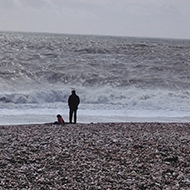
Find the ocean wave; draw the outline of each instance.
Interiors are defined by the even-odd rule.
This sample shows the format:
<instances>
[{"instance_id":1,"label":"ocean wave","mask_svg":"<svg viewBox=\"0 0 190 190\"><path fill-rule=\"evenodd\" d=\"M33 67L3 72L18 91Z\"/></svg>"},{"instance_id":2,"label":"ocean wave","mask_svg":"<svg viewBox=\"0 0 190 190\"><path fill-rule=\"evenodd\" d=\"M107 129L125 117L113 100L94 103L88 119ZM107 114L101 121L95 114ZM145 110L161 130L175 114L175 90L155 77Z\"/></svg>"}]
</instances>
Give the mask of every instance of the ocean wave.
<instances>
[{"instance_id":1,"label":"ocean wave","mask_svg":"<svg viewBox=\"0 0 190 190\"><path fill-rule=\"evenodd\" d=\"M81 99L81 103L85 108L90 103L89 109L100 106L104 108L117 109L123 108L127 110L189 110L188 106L190 103L190 87L189 83L190 63L190 41L186 40L177 40L155 39L115 37L86 36L78 35L65 35L22 33L12 33L0 32L0 108L10 108L26 106L33 107L49 107L62 103L67 104L68 97L72 88L75 88Z\"/></svg>"},{"instance_id":2,"label":"ocean wave","mask_svg":"<svg viewBox=\"0 0 190 190\"><path fill-rule=\"evenodd\" d=\"M189 110L190 98L190 91L180 91L178 92L174 91L162 90L158 90L128 89L113 88L109 87L101 88L93 88L78 87L76 86L72 88L75 88L81 100L81 104L84 109L88 109L88 105L94 105L89 108L96 107L102 107L111 109L142 110L171 110L175 111L180 110L182 111ZM0 108L17 107L21 108L26 106L30 104L29 108L30 107L44 107L44 104L47 108L57 104L63 103L67 105L68 98L71 92L71 87L66 87L61 90L43 90L19 92L0 93Z\"/></svg>"}]
</instances>

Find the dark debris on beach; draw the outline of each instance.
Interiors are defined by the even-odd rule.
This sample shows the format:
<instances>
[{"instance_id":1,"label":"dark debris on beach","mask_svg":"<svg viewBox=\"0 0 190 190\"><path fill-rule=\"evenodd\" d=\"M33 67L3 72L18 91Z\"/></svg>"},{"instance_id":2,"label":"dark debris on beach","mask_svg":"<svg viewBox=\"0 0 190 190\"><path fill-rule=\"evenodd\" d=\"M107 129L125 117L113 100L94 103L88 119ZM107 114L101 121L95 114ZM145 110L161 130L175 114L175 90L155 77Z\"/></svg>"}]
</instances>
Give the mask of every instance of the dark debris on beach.
<instances>
[{"instance_id":1,"label":"dark debris on beach","mask_svg":"<svg viewBox=\"0 0 190 190\"><path fill-rule=\"evenodd\" d=\"M61 190L65 189L80 190L111 190L115 189L122 190L190 190L190 124L186 123L106 123L92 124L77 124L76 125L68 124L64 126L49 124L10 126L0 126L0 189L19 190Z\"/></svg>"}]
</instances>

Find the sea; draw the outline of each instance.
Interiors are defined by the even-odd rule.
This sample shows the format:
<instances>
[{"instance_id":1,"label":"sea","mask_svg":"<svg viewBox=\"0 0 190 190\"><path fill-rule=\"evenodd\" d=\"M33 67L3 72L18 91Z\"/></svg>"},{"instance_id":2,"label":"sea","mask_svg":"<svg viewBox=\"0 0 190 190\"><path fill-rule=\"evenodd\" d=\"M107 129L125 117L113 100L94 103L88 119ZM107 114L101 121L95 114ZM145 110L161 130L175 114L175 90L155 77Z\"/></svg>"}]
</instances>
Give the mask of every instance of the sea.
<instances>
[{"instance_id":1,"label":"sea","mask_svg":"<svg viewBox=\"0 0 190 190\"><path fill-rule=\"evenodd\" d=\"M68 98L74 88L80 99L80 103L78 111L78 123L126 122L190 122L190 40L149 38L106 36L39 33L5 32L0 32L0 125L28 124L49 123L56 121L56 115L61 114L66 122L68 122Z\"/></svg>"}]
</instances>

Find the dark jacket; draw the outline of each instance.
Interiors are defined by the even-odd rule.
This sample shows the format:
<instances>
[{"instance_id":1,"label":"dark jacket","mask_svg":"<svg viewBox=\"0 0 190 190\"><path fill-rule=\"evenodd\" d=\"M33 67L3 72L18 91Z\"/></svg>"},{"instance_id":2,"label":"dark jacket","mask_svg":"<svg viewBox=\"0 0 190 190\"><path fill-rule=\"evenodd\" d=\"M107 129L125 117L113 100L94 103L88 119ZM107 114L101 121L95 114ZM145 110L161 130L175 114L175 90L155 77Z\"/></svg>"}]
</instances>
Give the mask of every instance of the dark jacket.
<instances>
[{"instance_id":1,"label":"dark jacket","mask_svg":"<svg viewBox=\"0 0 190 190\"><path fill-rule=\"evenodd\" d=\"M76 95L75 91L72 91L72 95L69 96L68 103L70 109L73 110L77 110L78 108L78 106L80 102L80 98Z\"/></svg>"}]
</instances>

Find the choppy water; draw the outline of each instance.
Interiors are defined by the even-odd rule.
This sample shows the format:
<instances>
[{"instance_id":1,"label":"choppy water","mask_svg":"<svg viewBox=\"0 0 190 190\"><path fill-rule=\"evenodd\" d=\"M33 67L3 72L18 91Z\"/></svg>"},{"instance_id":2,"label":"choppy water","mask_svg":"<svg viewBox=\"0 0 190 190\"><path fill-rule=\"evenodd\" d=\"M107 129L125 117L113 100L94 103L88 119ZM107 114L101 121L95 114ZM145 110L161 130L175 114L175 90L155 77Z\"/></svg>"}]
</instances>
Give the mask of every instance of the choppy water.
<instances>
[{"instance_id":1,"label":"choppy water","mask_svg":"<svg viewBox=\"0 0 190 190\"><path fill-rule=\"evenodd\" d=\"M113 118L117 121L126 121L130 117L189 117L190 111L190 48L190 40L154 39L138 38L116 37L71 35L55 34L21 33L16 33L0 32L0 122L5 123L9 115L17 115L20 119L24 114L26 118L23 122L33 122L36 117L41 117L40 122L47 122L47 118L43 120L43 114L52 117L59 112L66 116L68 108L67 101L71 89L75 88L81 99L81 102L79 114L84 116L88 122L90 117L96 116L95 121L99 116L104 117Z\"/></svg>"}]
</instances>

